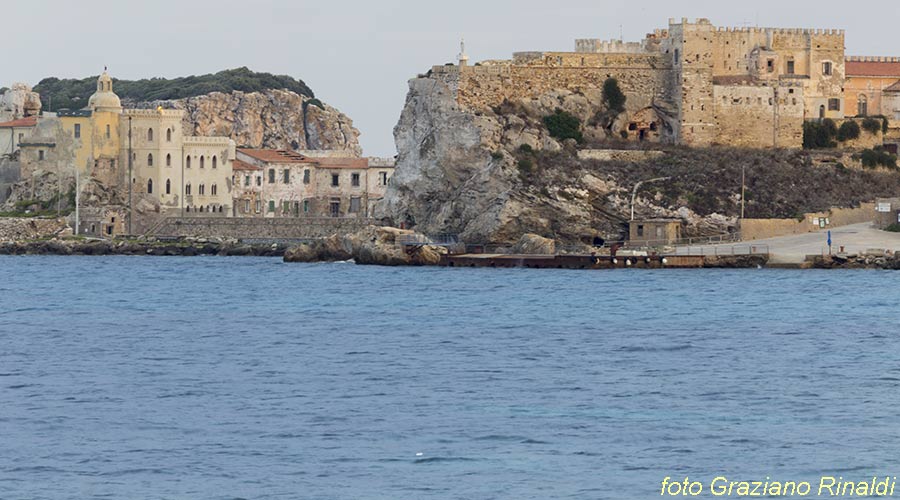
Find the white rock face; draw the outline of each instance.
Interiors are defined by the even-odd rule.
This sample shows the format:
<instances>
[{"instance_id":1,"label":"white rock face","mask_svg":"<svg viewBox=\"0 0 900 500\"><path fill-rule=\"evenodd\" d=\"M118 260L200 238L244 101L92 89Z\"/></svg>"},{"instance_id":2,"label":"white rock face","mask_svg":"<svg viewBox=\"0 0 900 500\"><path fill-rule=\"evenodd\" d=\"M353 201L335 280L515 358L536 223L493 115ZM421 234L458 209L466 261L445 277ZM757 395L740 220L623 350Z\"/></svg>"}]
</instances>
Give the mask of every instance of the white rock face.
<instances>
[{"instance_id":1,"label":"white rock face","mask_svg":"<svg viewBox=\"0 0 900 500\"><path fill-rule=\"evenodd\" d=\"M128 104L132 107L152 109L161 106L165 108L185 110L184 126L186 133L202 136L226 136L231 138L241 147L295 150L346 150L357 156L361 156L362 150L358 142L359 132L354 126L351 119L333 107L290 91L280 90L247 93L236 91L228 94L215 92L206 95L176 100L147 102Z\"/></svg>"},{"instance_id":2,"label":"white rock face","mask_svg":"<svg viewBox=\"0 0 900 500\"><path fill-rule=\"evenodd\" d=\"M26 84L22 83L15 83L7 91L0 95L0 122L9 121L39 114L41 107L40 95L35 92Z\"/></svg>"}]
</instances>

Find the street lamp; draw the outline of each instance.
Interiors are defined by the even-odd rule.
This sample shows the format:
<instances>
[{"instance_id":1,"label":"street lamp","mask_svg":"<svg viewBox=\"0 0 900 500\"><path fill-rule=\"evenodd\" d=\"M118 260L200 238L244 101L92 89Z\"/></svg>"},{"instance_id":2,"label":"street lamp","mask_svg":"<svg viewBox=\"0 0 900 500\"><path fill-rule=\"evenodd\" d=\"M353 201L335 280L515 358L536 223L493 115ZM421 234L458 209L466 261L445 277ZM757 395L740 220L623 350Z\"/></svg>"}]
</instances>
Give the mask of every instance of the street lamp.
<instances>
[{"instance_id":1,"label":"street lamp","mask_svg":"<svg viewBox=\"0 0 900 500\"><path fill-rule=\"evenodd\" d=\"M660 177L662 178L657 178L638 182L634 187L631 199L631 216L630 220L634 222L635 216L635 205L636 195L638 190L642 185L655 182L659 182L671 179L671 177Z\"/></svg>"}]
</instances>

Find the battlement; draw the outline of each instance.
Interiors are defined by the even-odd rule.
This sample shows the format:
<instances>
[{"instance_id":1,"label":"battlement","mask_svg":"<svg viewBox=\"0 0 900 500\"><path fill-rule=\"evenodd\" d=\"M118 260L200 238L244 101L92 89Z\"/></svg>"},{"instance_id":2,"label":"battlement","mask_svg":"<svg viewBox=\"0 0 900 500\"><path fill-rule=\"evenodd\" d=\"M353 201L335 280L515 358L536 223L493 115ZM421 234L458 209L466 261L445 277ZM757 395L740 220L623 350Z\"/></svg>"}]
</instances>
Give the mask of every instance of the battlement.
<instances>
[{"instance_id":1,"label":"battlement","mask_svg":"<svg viewBox=\"0 0 900 500\"><path fill-rule=\"evenodd\" d=\"M874 56L848 56L844 58L846 62L868 62L891 63L900 63L900 57Z\"/></svg>"},{"instance_id":2,"label":"battlement","mask_svg":"<svg viewBox=\"0 0 900 500\"><path fill-rule=\"evenodd\" d=\"M227 146L233 141L227 137L192 137L184 137L183 142L185 146Z\"/></svg>"},{"instance_id":3,"label":"battlement","mask_svg":"<svg viewBox=\"0 0 900 500\"><path fill-rule=\"evenodd\" d=\"M575 53L641 53L646 52L646 45L642 42L625 42L622 40L613 39L609 40L591 39L576 39L575 44Z\"/></svg>"},{"instance_id":4,"label":"battlement","mask_svg":"<svg viewBox=\"0 0 900 500\"><path fill-rule=\"evenodd\" d=\"M147 118L155 118L160 117L167 118L180 119L183 117L184 111L179 109L164 109L160 110L156 109L128 109L123 112L124 116Z\"/></svg>"},{"instance_id":5,"label":"battlement","mask_svg":"<svg viewBox=\"0 0 900 500\"><path fill-rule=\"evenodd\" d=\"M755 27L716 27L715 31L720 33L724 32L761 34L792 35L825 36L845 36L845 30L839 29L817 29L795 28L777 28Z\"/></svg>"}]
</instances>

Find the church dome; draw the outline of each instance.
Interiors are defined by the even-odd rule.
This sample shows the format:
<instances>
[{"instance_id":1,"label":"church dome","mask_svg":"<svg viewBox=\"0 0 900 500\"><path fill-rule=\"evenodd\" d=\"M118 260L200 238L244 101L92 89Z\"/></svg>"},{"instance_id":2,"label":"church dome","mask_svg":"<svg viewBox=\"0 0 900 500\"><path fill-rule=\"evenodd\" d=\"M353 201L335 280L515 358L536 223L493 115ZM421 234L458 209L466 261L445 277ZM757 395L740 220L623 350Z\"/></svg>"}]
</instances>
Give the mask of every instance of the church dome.
<instances>
[{"instance_id":1,"label":"church dome","mask_svg":"<svg viewBox=\"0 0 900 500\"><path fill-rule=\"evenodd\" d=\"M118 96L112 90L112 79L105 70L98 79L97 84L97 91L90 97L88 105L92 111L121 112L121 102Z\"/></svg>"}]
</instances>

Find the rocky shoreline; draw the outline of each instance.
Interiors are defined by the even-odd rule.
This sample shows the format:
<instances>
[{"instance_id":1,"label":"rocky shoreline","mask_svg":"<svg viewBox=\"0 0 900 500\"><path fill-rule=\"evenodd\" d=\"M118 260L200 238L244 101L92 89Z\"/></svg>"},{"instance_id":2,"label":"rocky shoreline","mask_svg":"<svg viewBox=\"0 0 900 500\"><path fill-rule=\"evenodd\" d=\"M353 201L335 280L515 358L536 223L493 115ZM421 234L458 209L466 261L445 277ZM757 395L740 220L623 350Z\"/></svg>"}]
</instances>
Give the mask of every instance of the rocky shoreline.
<instances>
[{"instance_id":1,"label":"rocky shoreline","mask_svg":"<svg viewBox=\"0 0 900 500\"><path fill-rule=\"evenodd\" d=\"M289 247L283 244L262 245L258 244L245 244L232 240L188 239L170 242L152 239L140 240L89 240L81 239L56 238L52 239L23 241L9 241L0 243L0 255L93 255L98 256L111 255L182 256L235 256L282 257Z\"/></svg>"},{"instance_id":2,"label":"rocky shoreline","mask_svg":"<svg viewBox=\"0 0 900 500\"><path fill-rule=\"evenodd\" d=\"M886 270L900 270L900 253L886 253L881 255L871 254L861 254L818 256L813 259L810 263L810 267L816 269L863 269Z\"/></svg>"}]
</instances>

